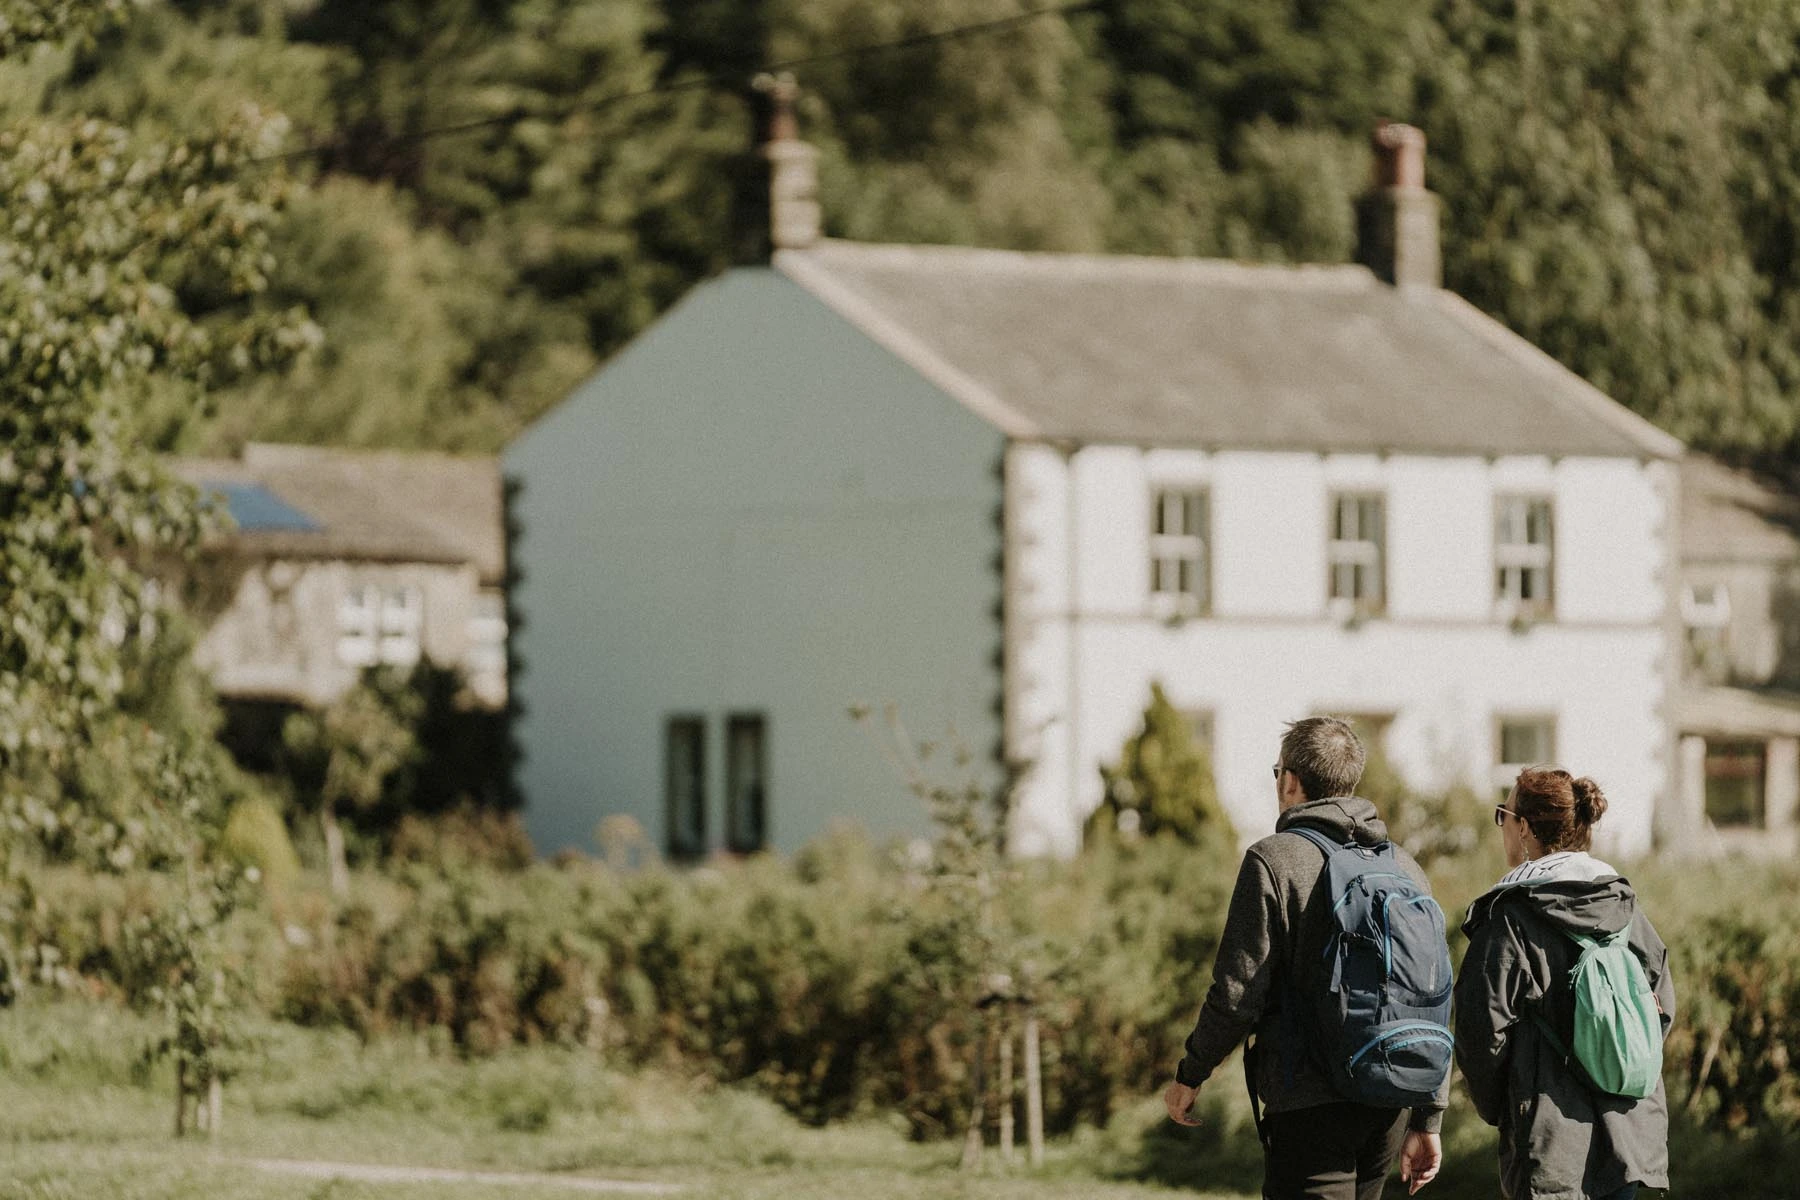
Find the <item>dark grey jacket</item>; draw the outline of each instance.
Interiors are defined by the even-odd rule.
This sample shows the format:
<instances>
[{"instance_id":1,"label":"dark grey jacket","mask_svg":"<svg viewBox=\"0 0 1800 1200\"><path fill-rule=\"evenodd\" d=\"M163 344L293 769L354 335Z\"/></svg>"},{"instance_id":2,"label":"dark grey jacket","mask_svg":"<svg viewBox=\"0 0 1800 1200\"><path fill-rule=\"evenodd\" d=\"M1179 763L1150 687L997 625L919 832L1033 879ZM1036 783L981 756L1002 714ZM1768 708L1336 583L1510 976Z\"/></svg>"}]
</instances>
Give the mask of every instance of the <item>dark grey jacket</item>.
<instances>
[{"instance_id":1,"label":"dark grey jacket","mask_svg":"<svg viewBox=\"0 0 1800 1200\"><path fill-rule=\"evenodd\" d=\"M1574 1007L1567 976L1581 949L1567 934L1610 935L1629 926L1628 942L1640 958L1662 1011L1665 1037L1675 1012L1675 995L1665 946L1639 908L1628 881L1615 876L1589 881L1559 880L1495 888L1472 904L1463 928L1471 941L1455 988L1453 1020L1457 1061L1478 1114L1499 1129L1501 1184L1506 1200L1569 1200L1610 1195L1630 1183L1656 1188L1668 1188L1667 1099L1661 1082L1652 1096L1638 1101L1597 1093L1576 1077L1530 1016L1535 1007L1568 1046Z\"/></svg>"},{"instance_id":2,"label":"dark grey jacket","mask_svg":"<svg viewBox=\"0 0 1800 1200\"><path fill-rule=\"evenodd\" d=\"M1284 1027L1280 1005L1290 980L1306 978L1299 964L1319 961L1330 926L1329 897L1318 885L1324 866L1324 851L1291 828L1301 822L1334 838L1372 845L1387 839L1387 829L1370 802L1355 796L1304 802L1281 814L1276 833L1253 844L1247 851L1237 879L1214 968L1213 980L1175 1075L1179 1081L1197 1088L1247 1035L1254 1032L1257 1091L1269 1112L1284 1112L1343 1101L1302 1047L1284 1045ZM1448 1082L1435 1107L1414 1110L1410 1127L1434 1132L1440 1127ZM1412 857L1396 845L1396 858L1422 889L1429 890L1428 881Z\"/></svg>"}]
</instances>

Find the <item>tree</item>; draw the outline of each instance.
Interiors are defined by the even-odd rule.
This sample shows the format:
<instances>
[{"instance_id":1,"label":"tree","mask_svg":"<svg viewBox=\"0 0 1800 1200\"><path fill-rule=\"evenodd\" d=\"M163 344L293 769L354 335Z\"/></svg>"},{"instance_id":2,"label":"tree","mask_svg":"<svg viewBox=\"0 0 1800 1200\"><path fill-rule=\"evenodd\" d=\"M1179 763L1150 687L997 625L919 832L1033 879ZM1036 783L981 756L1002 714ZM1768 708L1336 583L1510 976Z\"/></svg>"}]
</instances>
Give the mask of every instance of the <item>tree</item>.
<instances>
[{"instance_id":1,"label":"tree","mask_svg":"<svg viewBox=\"0 0 1800 1200\"><path fill-rule=\"evenodd\" d=\"M288 358L307 344L311 330L300 313L256 311L250 304L269 272L268 233L287 187L279 173L240 171L279 144L281 122L251 110L232 128L205 140L141 145L124 129L95 120L30 119L0 133L0 402L0 519L8 550L0 562L0 808L15 819L43 801L30 793L45 771L59 770L117 699L125 684L124 657L133 642L154 638L157 597L148 574L158 561L190 552L206 521L198 496L168 478L138 436L137 412L146 396L165 388L199 400L207 389ZM27 4L29 22L14 12L9 26L15 49L24 29L93 30L115 5Z\"/></svg>"},{"instance_id":2,"label":"tree","mask_svg":"<svg viewBox=\"0 0 1800 1200\"><path fill-rule=\"evenodd\" d=\"M349 893L349 877L345 843L339 816L345 806L367 810L380 802L389 779L413 759L418 746L410 723L416 718L410 692L390 689L388 696L368 681L349 690L320 714L302 710L289 717L283 727L283 743L296 766L317 779L313 800L326 851L331 888L339 897ZM403 705L398 712L392 703Z\"/></svg>"},{"instance_id":3,"label":"tree","mask_svg":"<svg viewBox=\"0 0 1800 1200\"><path fill-rule=\"evenodd\" d=\"M100 871L204 863L212 830L202 815L219 807L208 742L121 715L138 659L169 630L152 573L193 549L208 518L196 494L166 478L142 436L139 414L149 397L174 395L201 404L208 388L281 362L307 345L312 331L300 313L258 310L252 301L268 280L268 234L287 186L281 174L251 165L280 145L281 122L249 110L230 128L203 138L145 141L101 119L34 117L0 131L0 478L0 741L0 908L20 912L34 863L59 856ZM125 6L108 0L0 4L0 52L15 64L47 39L99 37ZM156 935L194 963L223 906L207 901L196 920ZM201 1034L177 1009L175 1031L203 1065L218 1032ZM105 767L136 785L127 801L110 788L82 787L81 773ZM203 887L215 901L233 881L209 874Z\"/></svg>"},{"instance_id":4,"label":"tree","mask_svg":"<svg viewBox=\"0 0 1800 1200\"><path fill-rule=\"evenodd\" d=\"M1193 844L1235 850L1235 833L1218 799L1208 752L1196 742L1189 720L1169 701L1160 684L1153 683L1142 729L1125 742L1118 765L1100 768L1105 785L1103 802L1087 822L1087 839L1170 836Z\"/></svg>"},{"instance_id":5,"label":"tree","mask_svg":"<svg viewBox=\"0 0 1800 1200\"><path fill-rule=\"evenodd\" d=\"M1043 1129L1038 1013L1067 970L1033 916L1024 868L1006 852L1014 778L991 779L952 730L946 744L913 741L892 705L884 712L886 729L872 732L911 793L924 804L932 822L932 837L910 858L921 899L901 916L908 924L907 953L916 961L923 1024L940 1032L960 1019L973 1026L970 1053L970 1102L961 1164L966 1169L978 1165L982 1154L989 1102L998 1099L1003 1153L1012 1156L1014 1086L1011 1049L1016 1035L1023 1045L1028 1141L1031 1166L1041 1166ZM852 720L870 727L871 711L861 705L851 709ZM990 1056L998 1057L998 1097L987 1069Z\"/></svg>"}]
</instances>

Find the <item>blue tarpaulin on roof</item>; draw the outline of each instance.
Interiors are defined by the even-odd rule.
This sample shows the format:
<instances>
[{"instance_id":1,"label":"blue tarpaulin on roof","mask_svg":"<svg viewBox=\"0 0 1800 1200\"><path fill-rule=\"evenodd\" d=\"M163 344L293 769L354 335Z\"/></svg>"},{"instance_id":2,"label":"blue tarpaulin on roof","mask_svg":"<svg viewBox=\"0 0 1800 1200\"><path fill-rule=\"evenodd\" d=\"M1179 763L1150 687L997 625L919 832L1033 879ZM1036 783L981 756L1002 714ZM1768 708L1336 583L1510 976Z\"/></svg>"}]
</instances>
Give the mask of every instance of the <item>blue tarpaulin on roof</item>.
<instances>
[{"instance_id":1,"label":"blue tarpaulin on roof","mask_svg":"<svg viewBox=\"0 0 1800 1200\"><path fill-rule=\"evenodd\" d=\"M267 489L257 484L208 482L201 485L202 491L223 498L228 512L241 531L320 532L324 527L308 515L289 505Z\"/></svg>"}]
</instances>

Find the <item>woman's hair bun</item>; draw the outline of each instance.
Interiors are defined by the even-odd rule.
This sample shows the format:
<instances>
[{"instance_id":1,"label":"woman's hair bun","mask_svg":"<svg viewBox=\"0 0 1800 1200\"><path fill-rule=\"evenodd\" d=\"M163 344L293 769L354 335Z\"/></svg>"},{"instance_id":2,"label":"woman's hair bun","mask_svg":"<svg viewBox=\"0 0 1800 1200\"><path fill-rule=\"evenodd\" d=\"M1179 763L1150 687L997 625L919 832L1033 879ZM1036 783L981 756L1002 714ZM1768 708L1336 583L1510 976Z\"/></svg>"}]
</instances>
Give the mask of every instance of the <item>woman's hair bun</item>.
<instances>
[{"instance_id":1,"label":"woman's hair bun","mask_svg":"<svg viewBox=\"0 0 1800 1200\"><path fill-rule=\"evenodd\" d=\"M1599 821L1607 810L1608 802L1599 785L1592 778L1583 777L1573 780L1572 789L1574 800L1574 815L1577 821L1584 825L1591 825Z\"/></svg>"}]
</instances>

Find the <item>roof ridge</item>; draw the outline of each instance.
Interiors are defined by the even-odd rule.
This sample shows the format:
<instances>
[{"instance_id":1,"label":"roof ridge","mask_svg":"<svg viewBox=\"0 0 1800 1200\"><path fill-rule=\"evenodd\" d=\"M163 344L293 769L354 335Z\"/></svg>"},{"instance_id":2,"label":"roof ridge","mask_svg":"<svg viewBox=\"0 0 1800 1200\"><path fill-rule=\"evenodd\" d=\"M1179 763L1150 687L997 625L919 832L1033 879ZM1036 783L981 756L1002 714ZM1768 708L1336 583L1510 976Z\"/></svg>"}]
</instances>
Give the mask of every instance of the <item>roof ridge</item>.
<instances>
[{"instance_id":1,"label":"roof ridge","mask_svg":"<svg viewBox=\"0 0 1800 1200\"><path fill-rule=\"evenodd\" d=\"M959 259L987 269L1105 275L1115 278L1148 275L1176 279L1199 279L1215 282L1357 290L1379 285L1374 275L1366 267L1353 263L1261 263L1209 257L1022 250L902 243L874 243L825 238L811 248L783 252L827 265L833 257L853 257L865 262L882 260Z\"/></svg>"},{"instance_id":2,"label":"roof ridge","mask_svg":"<svg viewBox=\"0 0 1800 1200\"><path fill-rule=\"evenodd\" d=\"M436 462L476 466L491 465L498 466L499 458L492 454L464 453L432 449L369 448L278 442L261 442L251 441L244 444L238 461L250 466L263 465L302 458L335 460L347 462L380 459L395 461Z\"/></svg>"}]
</instances>

